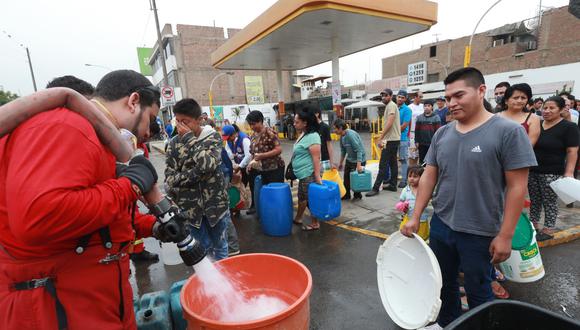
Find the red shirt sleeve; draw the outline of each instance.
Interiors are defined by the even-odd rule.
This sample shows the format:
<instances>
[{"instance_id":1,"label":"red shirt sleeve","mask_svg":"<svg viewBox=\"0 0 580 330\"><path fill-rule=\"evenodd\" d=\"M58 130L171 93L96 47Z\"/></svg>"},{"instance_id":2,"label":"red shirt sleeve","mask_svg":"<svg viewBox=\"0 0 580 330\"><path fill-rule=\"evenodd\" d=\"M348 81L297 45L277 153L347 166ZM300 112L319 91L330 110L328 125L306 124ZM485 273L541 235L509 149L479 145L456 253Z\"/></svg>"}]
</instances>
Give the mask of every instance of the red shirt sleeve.
<instances>
[{"instance_id":1,"label":"red shirt sleeve","mask_svg":"<svg viewBox=\"0 0 580 330\"><path fill-rule=\"evenodd\" d=\"M136 212L134 224L134 228L136 233L136 238L143 238L152 236L152 230L153 226L157 219L152 215L147 214L147 215Z\"/></svg>"},{"instance_id":2,"label":"red shirt sleeve","mask_svg":"<svg viewBox=\"0 0 580 330\"><path fill-rule=\"evenodd\" d=\"M39 245L52 241L61 241L79 238L109 224L118 218L119 214L124 213L137 198L128 178L114 179L115 163L113 157L99 142L89 125L74 126L66 122L50 122L16 130L11 135L11 155L8 166L6 180L7 210L11 232L24 244Z\"/></svg>"}]
</instances>

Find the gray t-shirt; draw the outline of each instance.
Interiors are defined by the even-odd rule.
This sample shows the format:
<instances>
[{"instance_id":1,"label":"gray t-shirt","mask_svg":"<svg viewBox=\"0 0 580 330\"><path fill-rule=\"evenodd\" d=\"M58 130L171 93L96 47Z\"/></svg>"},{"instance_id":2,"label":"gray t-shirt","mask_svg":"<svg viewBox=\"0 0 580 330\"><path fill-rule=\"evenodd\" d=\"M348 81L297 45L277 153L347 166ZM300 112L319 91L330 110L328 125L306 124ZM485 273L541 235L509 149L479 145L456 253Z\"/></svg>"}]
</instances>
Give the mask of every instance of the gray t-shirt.
<instances>
[{"instance_id":1,"label":"gray t-shirt","mask_svg":"<svg viewBox=\"0 0 580 330\"><path fill-rule=\"evenodd\" d=\"M438 167L438 185L433 200L434 209L443 222L455 231L485 236L496 236L500 229L503 216L506 182L504 171L529 167L537 165L533 149L525 131L521 125L498 116L494 116L477 128L465 134L456 131L456 121L442 127L435 133L426 160L426 164Z\"/></svg>"}]
</instances>

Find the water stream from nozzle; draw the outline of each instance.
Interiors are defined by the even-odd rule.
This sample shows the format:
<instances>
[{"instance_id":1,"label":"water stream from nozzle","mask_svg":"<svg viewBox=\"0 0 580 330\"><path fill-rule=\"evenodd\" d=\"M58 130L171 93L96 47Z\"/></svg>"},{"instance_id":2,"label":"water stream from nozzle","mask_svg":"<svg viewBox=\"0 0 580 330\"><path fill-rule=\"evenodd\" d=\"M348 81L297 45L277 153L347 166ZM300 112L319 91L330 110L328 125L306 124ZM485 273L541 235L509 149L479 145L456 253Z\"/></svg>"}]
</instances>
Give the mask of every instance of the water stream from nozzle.
<instances>
[{"instance_id":1,"label":"water stream from nozzle","mask_svg":"<svg viewBox=\"0 0 580 330\"><path fill-rule=\"evenodd\" d=\"M243 285L235 281L235 275L229 274L214 265L208 257L204 257L201 261L193 266L195 273L201 284L198 291L191 294L201 295L205 296L207 300L214 303L206 310L204 317L217 320L223 322L244 322L258 319L281 312L290 305L278 298L272 297L262 294L249 297L245 297L243 289Z\"/></svg>"}]
</instances>

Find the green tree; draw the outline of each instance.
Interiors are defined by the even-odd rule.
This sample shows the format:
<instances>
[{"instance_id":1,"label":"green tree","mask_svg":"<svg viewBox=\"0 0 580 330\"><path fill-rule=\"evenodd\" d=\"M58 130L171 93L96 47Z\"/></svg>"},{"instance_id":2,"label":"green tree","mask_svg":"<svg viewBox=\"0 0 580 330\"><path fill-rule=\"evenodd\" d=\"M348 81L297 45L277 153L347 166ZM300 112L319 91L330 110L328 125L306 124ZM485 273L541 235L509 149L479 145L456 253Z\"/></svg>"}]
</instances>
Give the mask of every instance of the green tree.
<instances>
[{"instance_id":1,"label":"green tree","mask_svg":"<svg viewBox=\"0 0 580 330\"><path fill-rule=\"evenodd\" d=\"M0 90L0 106L1 106L19 97L18 95L9 91L6 91Z\"/></svg>"}]
</instances>

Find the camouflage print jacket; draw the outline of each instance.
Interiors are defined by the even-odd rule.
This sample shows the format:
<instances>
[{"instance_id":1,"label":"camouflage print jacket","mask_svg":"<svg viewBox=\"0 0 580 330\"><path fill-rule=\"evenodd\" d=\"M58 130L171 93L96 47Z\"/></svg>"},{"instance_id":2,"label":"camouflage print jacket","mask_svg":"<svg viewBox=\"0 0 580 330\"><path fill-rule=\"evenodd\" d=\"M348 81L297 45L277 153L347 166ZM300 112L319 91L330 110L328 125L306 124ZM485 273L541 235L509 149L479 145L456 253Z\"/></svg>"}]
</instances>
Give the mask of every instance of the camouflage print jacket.
<instances>
[{"instance_id":1,"label":"camouflage print jacket","mask_svg":"<svg viewBox=\"0 0 580 330\"><path fill-rule=\"evenodd\" d=\"M191 132L181 136L176 136L170 141L167 152L165 176L167 185L169 189L168 193L182 210L191 223L198 229L201 225L202 217L206 216L212 228L229 210L229 199L223 173L221 169L221 151L223 144L221 136L209 126L204 126L199 137L195 137Z\"/></svg>"}]
</instances>

